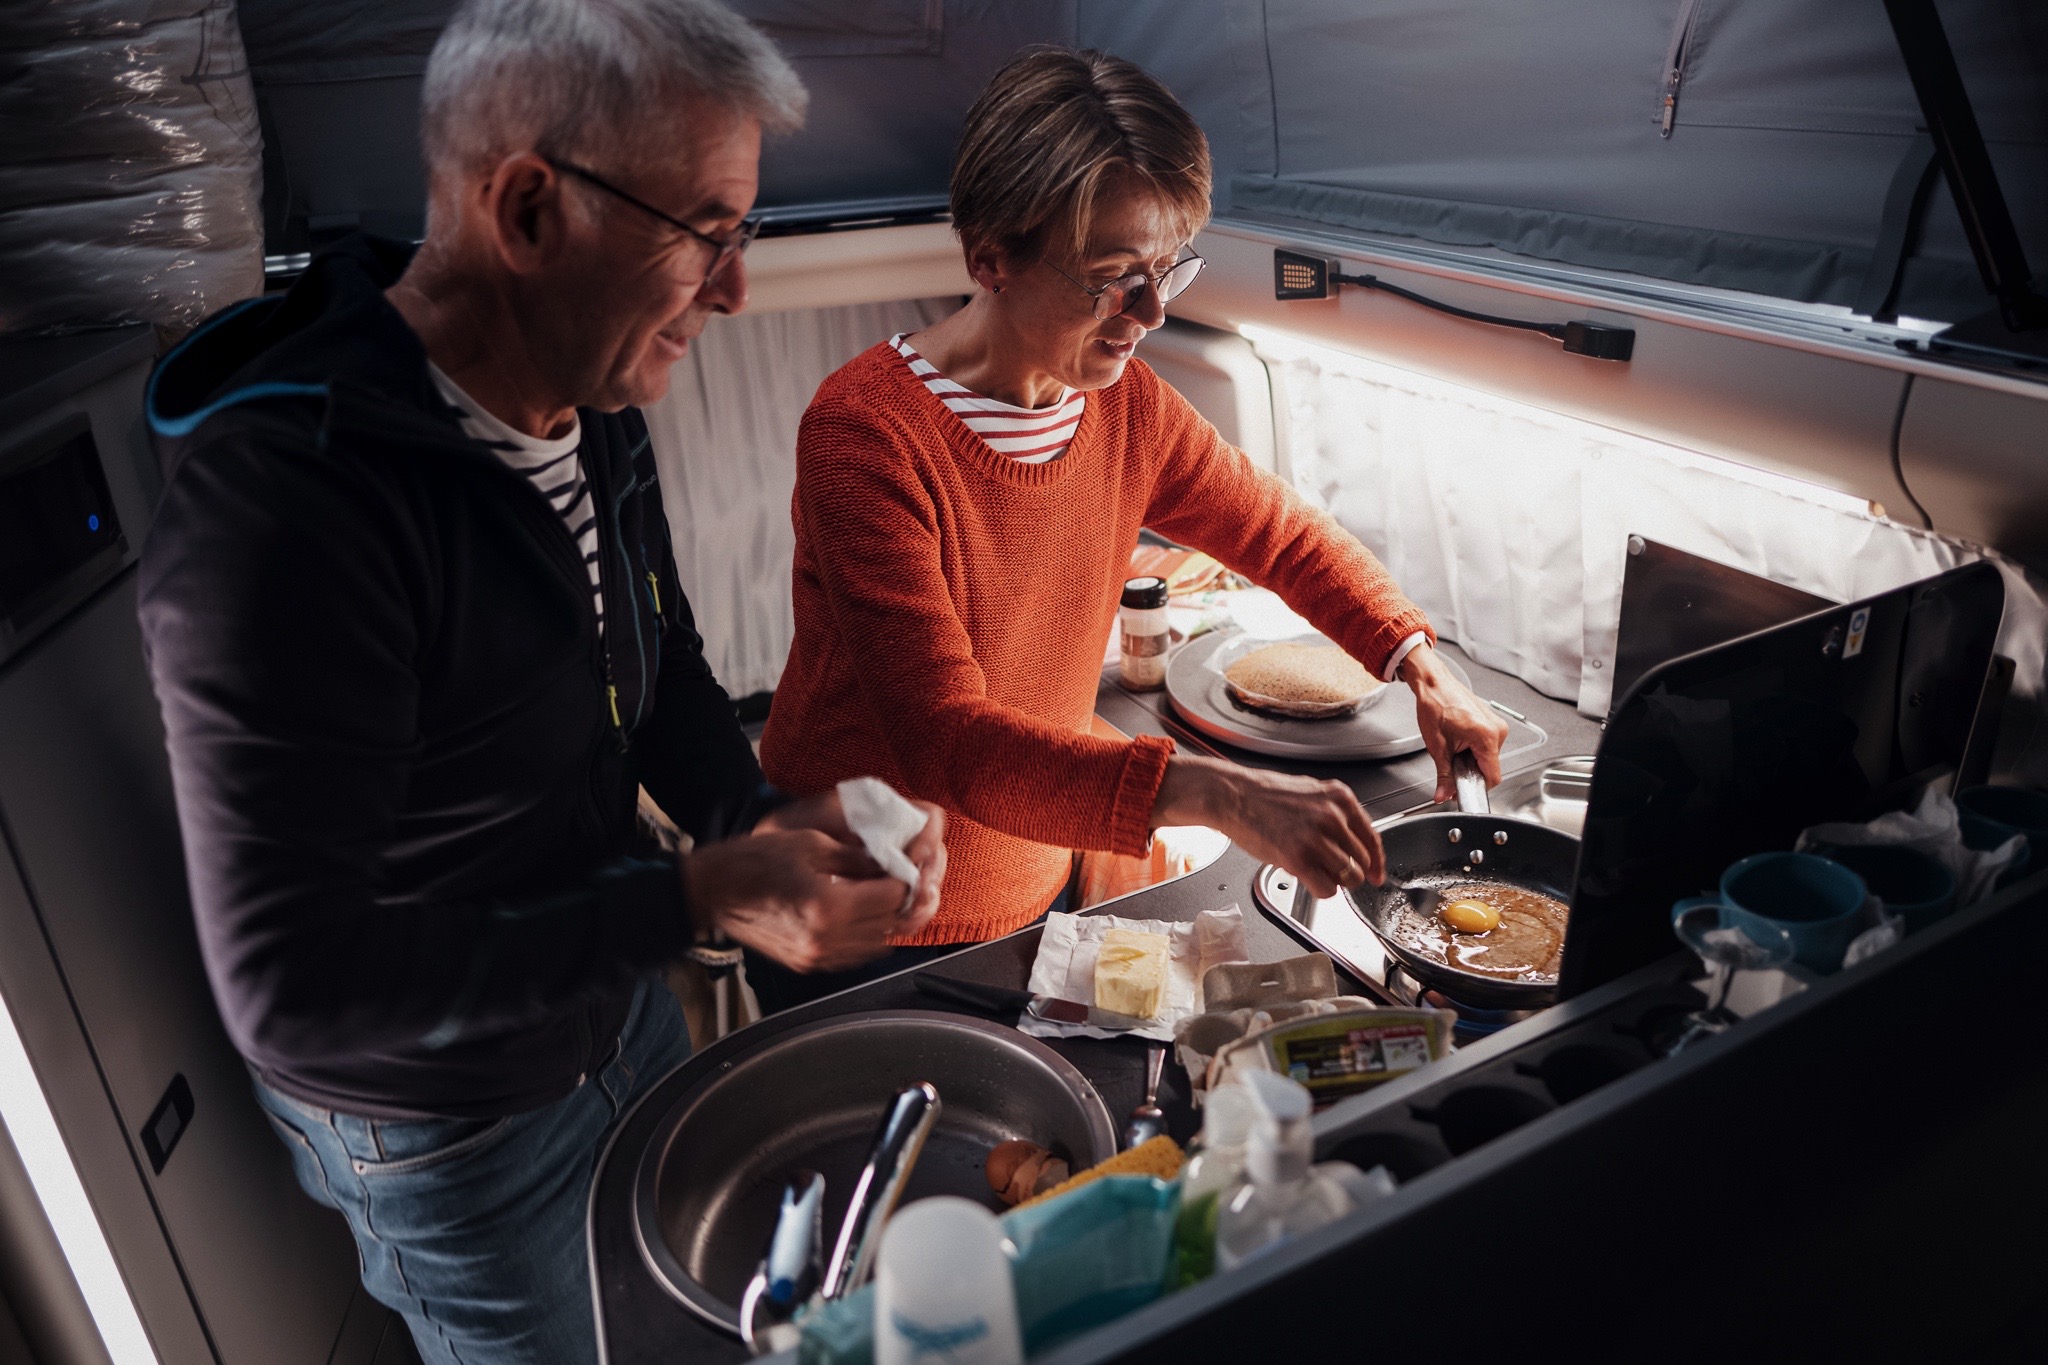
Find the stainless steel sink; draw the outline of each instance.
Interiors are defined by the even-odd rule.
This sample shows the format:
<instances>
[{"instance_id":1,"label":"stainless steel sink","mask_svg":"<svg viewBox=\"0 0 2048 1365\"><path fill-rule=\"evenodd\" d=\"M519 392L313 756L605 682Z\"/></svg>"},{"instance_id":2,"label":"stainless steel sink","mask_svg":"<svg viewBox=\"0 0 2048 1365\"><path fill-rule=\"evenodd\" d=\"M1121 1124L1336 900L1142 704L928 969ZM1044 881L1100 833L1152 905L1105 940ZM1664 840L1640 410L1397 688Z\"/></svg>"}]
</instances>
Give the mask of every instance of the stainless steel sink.
<instances>
[{"instance_id":1,"label":"stainless steel sink","mask_svg":"<svg viewBox=\"0 0 2048 1365\"><path fill-rule=\"evenodd\" d=\"M1077 1069L1043 1044L1001 1024L926 1011L875 1011L828 1019L781 1032L726 1062L673 1101L642 1157L636 1181L635 1229L644 1257L659 1281L691 1310L737 1336L738 1303L772 1230L783 1180L802 1167L826 1177L825 1225L828 1237L837 1229L879 1118L898 1088L928 1080L941 1094L942 1112L903 1195L905 1201L937 1194L961 1195L997 1208L982 1172L986 1153L1002 1141L1025 1137L1067 1157L1076 1171L1115 1154L1112 1120L1099 1095Z\"/></svg>"},{"instance_id":2,"label":"stainless steel sink","mask_svg":"<svg viewBox=\"0 0 2048 1365\"><path fill-rule=\"evenodd\" d=\"M1489 794L1493 813L1531 820L1563 831L1577 837L1582 835L1594 764L1592 755L1567 756L1509 775Z\"/></svg>"}]
</instances>

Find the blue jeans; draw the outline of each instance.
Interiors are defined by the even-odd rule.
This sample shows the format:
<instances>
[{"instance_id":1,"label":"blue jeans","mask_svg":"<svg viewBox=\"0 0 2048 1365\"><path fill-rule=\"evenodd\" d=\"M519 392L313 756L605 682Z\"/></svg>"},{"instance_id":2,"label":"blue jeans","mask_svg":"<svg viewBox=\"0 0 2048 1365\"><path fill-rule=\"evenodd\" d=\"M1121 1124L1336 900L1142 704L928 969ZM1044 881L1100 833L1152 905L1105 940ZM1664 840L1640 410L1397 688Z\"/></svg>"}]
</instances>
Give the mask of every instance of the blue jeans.
<instances>
[{"instance_id":1,"label":"blue jeans","mask_svg":"<svg viewBox=\"0 0 2048 1365\"><path fill-rule=\"evenodd\" d=\"M404 1317L426 1365L596 1365L597 1351L586 1232L587 1197L604 1140L631 1103L689 1056L688 1034L678 1005L660 981L641 984L610 1061L568 1096L541 1109L503 1118L379 1120L318 1108L256 1083L257 1097L292 1154L297 1179L311 1197L343 1213L356 1240L364 1285L371 1295Z\"/></svg>"}]
</instances>

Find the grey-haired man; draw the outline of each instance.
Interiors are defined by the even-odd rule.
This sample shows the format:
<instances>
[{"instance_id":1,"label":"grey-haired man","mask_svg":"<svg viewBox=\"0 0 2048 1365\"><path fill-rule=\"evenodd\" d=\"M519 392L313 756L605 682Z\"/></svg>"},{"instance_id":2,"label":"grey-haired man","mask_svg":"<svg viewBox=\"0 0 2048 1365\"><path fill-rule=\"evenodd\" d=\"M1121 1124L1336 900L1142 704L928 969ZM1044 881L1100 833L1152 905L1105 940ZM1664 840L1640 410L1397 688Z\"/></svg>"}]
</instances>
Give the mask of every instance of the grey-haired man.
<instances>
[{"instance_id":1,"label":"grey-haired man","mask_svg":"<svg viewBox=\"0 0 2048 1365\"><path fill-rule=\"evenodd\" d=\"M149 421L170 481L143 563L141 619L167 730L201 942L223 1017L307 1191L348 1218L371 1293L404 1315L428 1362L584 1362L597 1358L583 1234L586 1193L603 1137L632 1100L688 1054L687 1033L656 972L699 940L720 933L803 971L850 967L930 918L944 870L939 815L910 850L922 873L915 903L860 852L832 798L778 804L707 665L677 582L645 428L630 405L651 401L711 314L745 306L744 248L762 131L794 126L804 92L769 43L710 0L468 0L453 16L428 65L423 126L431 198L427 239L418 251L362 238L318 259L292 291L222 313L164 360L149 386ZM636 839L633 798L642 785L695 844L680 860Z\"/></svg>"}]
</instances>

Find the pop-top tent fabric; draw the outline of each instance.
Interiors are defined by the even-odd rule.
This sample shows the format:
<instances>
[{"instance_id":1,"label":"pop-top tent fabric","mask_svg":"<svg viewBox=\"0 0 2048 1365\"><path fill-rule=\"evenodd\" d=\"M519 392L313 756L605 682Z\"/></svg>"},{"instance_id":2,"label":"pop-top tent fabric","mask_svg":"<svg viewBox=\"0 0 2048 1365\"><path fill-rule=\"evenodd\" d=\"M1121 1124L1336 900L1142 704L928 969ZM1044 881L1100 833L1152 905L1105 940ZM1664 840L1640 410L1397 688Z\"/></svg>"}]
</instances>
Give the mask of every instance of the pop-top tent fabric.
<instances>
[{"instance_id":1,"label":"pop-top tent fabric","mask_svg":"<svg viewBox=\"0 0 2048 1365\"><path fill-rule=\"evenodd\" d=\"M809 127L764 154L763 206L942 194L960 118L993 69L1024 44L1041 41L1107 48L1160 74L1202 121L1216 158L1218 208L1800 300L1853 306L1883 296L1885 203L1903 164L1913 175L1918 110L1880 0L1583 0L1534 6L1523 0L735 0L791 54L814 95ZM422 193L413 138L418 79L449 0L242 0L243 25L271 139L271 235L418 224ZM2048 269L2048 8L2035 0L1940 0L1940 12L2031 260ZM1895 302L1906 314L1952 320L1989 305L1944 185L1932 174Z\"/></svg>"},{"instance_id":2,"label":"pop-top tent fabric","mask_svg":"<svg viewBox=\"0 0 2048 1365\"><path fill-rule=\"evenodd\" d=\"M1855 305L1868 279L1891 182L1912 148L1921 115L1880 0L1582 0L1565 6L1491 0L1228 0L1240 156L1228 192L1233 208L1812 302ZM2048 267L2048 9L2034 0L1942 0L1940 11L2006 195L2037 267ZM1984 310L1987 300L1945 186L1936 186L1902 284L1901 311L1944 319Z\"/></svg>"}]
</instances>

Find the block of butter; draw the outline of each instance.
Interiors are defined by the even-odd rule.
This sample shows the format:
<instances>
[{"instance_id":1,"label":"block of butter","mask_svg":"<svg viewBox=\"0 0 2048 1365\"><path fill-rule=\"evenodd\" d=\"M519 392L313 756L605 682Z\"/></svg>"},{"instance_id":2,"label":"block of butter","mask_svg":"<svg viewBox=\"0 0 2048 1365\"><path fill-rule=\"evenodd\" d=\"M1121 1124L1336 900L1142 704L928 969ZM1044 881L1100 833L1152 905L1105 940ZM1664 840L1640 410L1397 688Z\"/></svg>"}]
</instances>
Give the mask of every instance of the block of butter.
<instances>
[{"instance_id":1,"label":"block of butter","mask_svg":"<svg viewBox=\"0 0 2048 1365\"><path fill-rule=\"evenodd\" d=\"M1104 931L1094 975L1094 1002L1097 1008L1142 1019L1153 1018L1160 1009L1166 985L1170 941L1165 934L1114 927Z\"/></svg>"}]
</instances>

